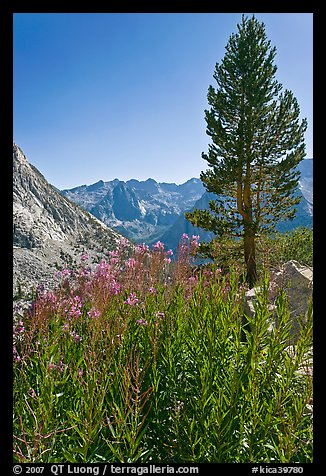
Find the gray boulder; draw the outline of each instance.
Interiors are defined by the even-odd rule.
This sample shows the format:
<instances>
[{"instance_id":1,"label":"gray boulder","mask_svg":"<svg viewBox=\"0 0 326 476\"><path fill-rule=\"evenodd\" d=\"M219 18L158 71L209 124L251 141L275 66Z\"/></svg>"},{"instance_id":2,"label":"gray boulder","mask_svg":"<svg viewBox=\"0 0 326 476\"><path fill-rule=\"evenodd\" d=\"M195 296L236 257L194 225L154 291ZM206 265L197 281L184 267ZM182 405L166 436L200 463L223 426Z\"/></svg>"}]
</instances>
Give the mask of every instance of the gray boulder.
<instances>
[{"instance_id":1,"label":"gray boulder","mask_svg":"<svg viewBox=\"0 0 326 476\"><path fill-rule=\"evenodd\" d=\"M258 303L257 295L261 294L261 287L257 287L251 289L247 291L245 295L244 308L244 314L249 317L251 317L255 314L255 310ZM269 303L267 308L270 313L270 317L268 317L268 330L270 333L274 329L276 324L275 319L274 310L275 312L276 307L273 303Z\"/></svg>"},{"instance_id":2,"label":"gray boulder","mask_svg":"<svg viewBox=\"0 0 326 476\"><path fill-rule=\"evenodd\" d=\"M288 300L288 308L290 312L290 316L292 325L290 334L294 342L297 340L301 327L305 324L310 303L312 298L313 282L313 271L312 267L302 265L294 259L286 263L279 269L270 274L269 301L268 310L270 311L269 328L270 333L278 325L276 313L275 299L278 293L281 289L285 289ZM257 296L261 291L260 287L256 287L246 292L244 306L244 314L249 317L255 315L255 304L257 301Z\"/></svg>"},{"instance_id":3,"label":"gray boulder","mask_svg":"<svg viewBox=\"0 0 326 476\"><path fill-rule=\"evenodd\" d=\"M292 315L298 317L306 314L312 296L313 282L313 271L312 267L301 265L298 261L292 260L283 265L281 269L272 274L271 281L275 287L285 289L287 293L289 301L289 308Z\"/></svg>"}]
</instances>

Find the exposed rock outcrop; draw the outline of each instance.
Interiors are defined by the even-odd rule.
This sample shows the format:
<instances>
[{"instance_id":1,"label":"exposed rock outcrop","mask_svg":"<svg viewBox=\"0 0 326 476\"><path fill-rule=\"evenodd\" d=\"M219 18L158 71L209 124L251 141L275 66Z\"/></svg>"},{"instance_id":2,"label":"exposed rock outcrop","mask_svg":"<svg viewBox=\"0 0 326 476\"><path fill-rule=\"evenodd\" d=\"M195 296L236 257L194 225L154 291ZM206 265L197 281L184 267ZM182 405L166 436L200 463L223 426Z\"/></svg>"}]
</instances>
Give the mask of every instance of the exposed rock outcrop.
<instances>
[{"instance_id":1,"label":"exposed rock outcrop","mask_svg":"<svg viewBox=\"0 0 326 476\"><path fill-rule=\"evenodd\" d=\"M294 260L286 262L279 270L272 273L270 277L270 297L269 310L271 313L269 320L269 332L278 325L276 313L274 311L276 310L275 297L280 289L285 289L288 300L288 308L290 313L291 325L291 330L290 334L294 342L297 340L301 327L305 324L309 308L312 302L313 278L313 269L308 266L304 266ZM244 304L244 314L250 317L254 315L255 311L255 303L257 303L257 294L261 291L259 287L247 291Z\"/></svg>"},{"instance_id":2,"label":"exposed rock outcrop","mask_svg":"<svg viewBox=\"0 0 326 476\"><path fill-rule=\"evenodd\" d=\"M39 284L43 284L49 287L53 284L56 272L64 267L77 263L81 254L86 251L93 260L99 260L108 251L116 247L121 237L118 233L110 229L94 217L74 203L61 195L27 159L20 148L14 143L13 150L13 286L14 295L25 293Z\"/></svg>"},{"instance_id":3,"label":"exposed rock outcrop","mask_svg":"<svg viewBox=\"0 0 326 476\"><path fill-rule=\"evenodd\" d=\"M108 226L113 228L137 242L152 244L159 239L169 248L176 250L180 239L183 233L200 236L201 241L210 241L213 237L213 233L208 232L201 228L194 227L185 217L185 212L195 209L209 209L209 202L217 198L214 194L206 191L201 180L197 178L193 178L182 184L178 185L174 183L159 183L152 179L141 181L134 179L124 182L117 179L105 182L101 180L91 185L83 185L70 189L60 191L63 195L83 207ZM304 159L298 166L301 176L296 194L302 199L296 207L296 214L292 221L279 222L276 228L282 232L289 231L299 226L312 227L313 204L313 182L312 177L313 159Z\"/></svg>"},{"instance_id":4,"label":"exposed rock outcrop","mask_svg":"<svg viewBox=\"0 0 326 476\"><path fill-rule=\"evenodd\" d=\"M173 183L159 183L152 179L141 181L134 179L124 182L116 179L106 182L101 181L89 186L84 185L68 190L63 190L61 194L83 207L108 226L116 229L136 242L145 242L149 244L153 243L168 230L185 211L190 209L193 205L204 193L204 187L200 179L194 178L180 185ZM173 244L177 246L181 233Z\"/></svg>"},{"instance_id":5,"label":"exposed rock outcrop","mask_svg":"<svg viewBox=\"0 0 326 476\"><path fill-rule=\"evenodd\" d=\"M271 281L275 287L279 288L281 287L286 289L289 300L289 308L292 315L297 317L302 315L304 316L307 312L312 295L313 283L313 271L312 267L301 265L298 261L292 260L284 264L282 268L272 274Z\"/></svg>"}]
</instances>

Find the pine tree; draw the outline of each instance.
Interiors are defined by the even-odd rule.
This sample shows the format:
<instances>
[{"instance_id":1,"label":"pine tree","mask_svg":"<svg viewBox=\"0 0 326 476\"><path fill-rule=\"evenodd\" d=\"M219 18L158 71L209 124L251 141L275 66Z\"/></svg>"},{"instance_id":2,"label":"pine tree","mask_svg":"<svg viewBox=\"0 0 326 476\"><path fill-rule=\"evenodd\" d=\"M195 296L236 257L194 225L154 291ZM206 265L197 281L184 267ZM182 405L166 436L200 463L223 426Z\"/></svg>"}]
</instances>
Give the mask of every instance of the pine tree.
<instances>
[{"instance_id":1,"label":"pine tree","mask_svg":"<svg viewBox=\"0 0 326 476\"><path fill-rule=\"evenodd\" d=\"M208 153L203 153L201 157L208 162L209 169L200 176L207 191L216 194L217 199L210 201L210 210L196 210L186 214L186 218L194 225L213 232L219 237L228 236L242 239L247 282L251 288L257 282L257 274L255 253L257 236L261 233L273 231L279 220L292 219L295 215L295 206L301 200L296 193L300 173L295 168L305 155L304 133L307 127L306 119L299 121L300 109L297 101L290 90L282 91L283 87L275 78L277 68L274 62L276 48L271 46L265 32L265 25L261 23L253 16L249 18L243 15L241 24L237 25L238 31L230 36L225 55L220 64L217 63L213 77L217 84L216 89L209 85L207 98L211 110L205 110L206 130L212 141L208 147Z\"/></svg>"}]
</instances>

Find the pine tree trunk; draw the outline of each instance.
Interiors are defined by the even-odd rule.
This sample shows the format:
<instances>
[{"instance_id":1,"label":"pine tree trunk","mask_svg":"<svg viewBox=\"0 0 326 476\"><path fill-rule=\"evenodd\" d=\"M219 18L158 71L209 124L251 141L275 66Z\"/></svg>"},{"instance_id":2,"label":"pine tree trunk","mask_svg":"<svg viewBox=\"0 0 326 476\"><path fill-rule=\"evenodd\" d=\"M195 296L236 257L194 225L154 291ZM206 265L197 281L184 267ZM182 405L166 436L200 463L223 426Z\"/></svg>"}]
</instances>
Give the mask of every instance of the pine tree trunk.
<instances>
[{"instance_id":1,"label":"pine tree trunk","mask_svg":"<svg viewBox=\"0 0 326 476\"><path fill-rule=\"evenodd\" d=\"M248 283L250 290L256 284L257 280L256 260L255 253L255 236L251 233L245 233L244 238L244 254L247 274L246 275L246 282Z\"/></svg>"}]
</instances>

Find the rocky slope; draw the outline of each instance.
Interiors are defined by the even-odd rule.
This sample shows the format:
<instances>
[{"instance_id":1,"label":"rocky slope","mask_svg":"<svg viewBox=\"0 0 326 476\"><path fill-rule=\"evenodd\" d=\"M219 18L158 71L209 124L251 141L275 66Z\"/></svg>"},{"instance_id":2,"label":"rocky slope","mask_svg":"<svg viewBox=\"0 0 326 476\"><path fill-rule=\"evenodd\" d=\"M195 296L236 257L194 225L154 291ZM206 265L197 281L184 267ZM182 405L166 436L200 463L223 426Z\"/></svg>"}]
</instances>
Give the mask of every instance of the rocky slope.
<instances>
[{"instance_id":1,"label":"rocky slope","mask_svg":"<svg viewBox=\"0 0 326 476\"><path fill-rule=\"evenodd\" d=\"M28 292L34 287L42 283L49 287L53 284L56 272L66 266L77 264L82 253L86 251L93 260L98 260L109 250L115 248L121 237L117 232L110 229L86 211L60 194L57 189L49 184L44 177L33 165L29 163L21 149L14 143L13 150L13 286L14 295Z\"/></svg>"}]
</instances>

